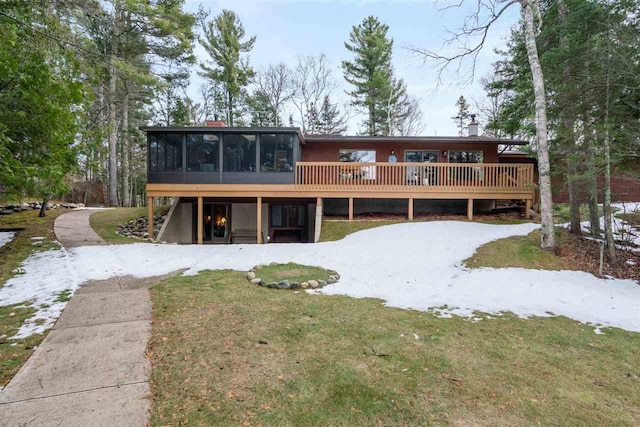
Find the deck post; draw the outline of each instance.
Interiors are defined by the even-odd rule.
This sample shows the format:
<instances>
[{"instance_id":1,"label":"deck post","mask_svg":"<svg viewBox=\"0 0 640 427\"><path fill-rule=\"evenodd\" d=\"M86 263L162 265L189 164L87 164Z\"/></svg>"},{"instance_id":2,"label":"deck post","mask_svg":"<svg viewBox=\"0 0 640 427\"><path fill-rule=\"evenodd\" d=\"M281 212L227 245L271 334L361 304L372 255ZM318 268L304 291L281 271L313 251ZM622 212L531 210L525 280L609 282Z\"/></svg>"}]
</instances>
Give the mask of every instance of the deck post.
<instances>
[{"instance_id":1,"label":"deck post","mask_svg":"<svg viewBox=\"0 0 640 427\"><path fill-rule=\"evenodd\" d=\"M148 238L152 240L153 240L154 236L154 215L153 198L152 196L147 198L148 220Z\"/></svg>"},{"instance_id":2,"label":"deck post","mask_svg":"<svg viewBox=\"0 0 640 427\"><path fill-rule=\"evenodd\" d=\"M414 219L414 200L413 198L409 198L408 203L408 220L411 221Z\"/></svg>"},{"instance_id":3,"label":"deck post","mask_svg":"<svg viewBox=\"0 0 640 427\"><path fill-rule=\"evenodd\" d=\"M531 219L532 200L530 199L526 199L525 202L525 219Z\"/></svg>"},{"instance_id":4,"label":"deck post","mask_svg":"<svg viewBox=\"0 0 640 427\"><path fill-rule=\"evenodd\" d=\"M349 205L348 208L348 213L349 221L353 220L353 212L354 210L353 199L351 196L348 200Z\"/></svg>"},{"instance_id":5,"label":"deck post","mask_svg":"<svg viewBox=\"0 0 640 427\"><path fill-rule=\"evenodd\" d=\"M473 199L471 198L468 199L468 203L467 212L468 220L473 220Z\"/></svg>"},{"instance_id":6,"label":"deck post","mask_svg":"<svg viewBox=\"0 0 640 427\"><path fill-rule=\"evenodd\" d=\"M203 243L203 197L198 195L197 204L197 243L200 245L204 244Z\"/></svg>"},{"instance_id":7,"label":"deck post","mask_svg":"<svg viewBox=\"0 0 640 427\"><path fill-rule=\"evenodd\" d=\"M262 197L257 197L256 216L257 214L256 231L257 244L261 244L263 243L262 234Z\"/></svg>"}]
</instances>

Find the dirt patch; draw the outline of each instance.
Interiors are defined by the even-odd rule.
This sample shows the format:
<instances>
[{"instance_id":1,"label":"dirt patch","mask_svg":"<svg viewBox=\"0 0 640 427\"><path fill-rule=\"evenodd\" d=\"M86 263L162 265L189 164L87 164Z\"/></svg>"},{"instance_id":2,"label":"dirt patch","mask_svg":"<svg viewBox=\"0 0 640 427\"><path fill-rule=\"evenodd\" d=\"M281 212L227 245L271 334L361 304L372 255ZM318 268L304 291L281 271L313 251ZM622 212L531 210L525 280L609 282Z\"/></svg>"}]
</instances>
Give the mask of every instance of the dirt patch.
<instances>
[{"instance_id":1,"label":"dirt patch","mask_svg":"<svg viewBox=\"0 0 640 427\"><path fill-rule=\"evenodd\" d=\"M560 247L558 253L559 256L568 263L574 266L576 270L580 270L589 272L595 275L599 275L600 243L583 237L567 233L566 239ZM616 278L640 281L640 253L629 251L618 251L619 263L614 266L609 265L605 256L603 262L603 275L611 276Z\"/></svg>"}]
</instances>

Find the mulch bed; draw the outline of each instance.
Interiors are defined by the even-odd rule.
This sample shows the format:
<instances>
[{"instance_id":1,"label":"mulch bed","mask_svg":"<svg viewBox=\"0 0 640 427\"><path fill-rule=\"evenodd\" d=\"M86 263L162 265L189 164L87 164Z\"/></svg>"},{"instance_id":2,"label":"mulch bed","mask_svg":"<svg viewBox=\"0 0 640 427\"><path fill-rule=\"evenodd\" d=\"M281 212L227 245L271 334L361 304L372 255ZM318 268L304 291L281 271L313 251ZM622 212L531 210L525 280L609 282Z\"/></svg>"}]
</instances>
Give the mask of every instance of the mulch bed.
<instances>
[{"instance_id":1,"label":"mulch bed","mask_svg":"<svg viewBox=\"0 0 640 427\"><path fill-rule=\"evenodd\" d=\"M557 254L577 270L587 271L595 275L599 275L600 246L599 242L568 233L566 233L566 237L562 240ZM640 252L625 251L617 250L618 263L615 267L608 265L605 254L603 262L603 275L610 276L622 279L629 279L640 281Z\"/></svg>"}]
</instances>

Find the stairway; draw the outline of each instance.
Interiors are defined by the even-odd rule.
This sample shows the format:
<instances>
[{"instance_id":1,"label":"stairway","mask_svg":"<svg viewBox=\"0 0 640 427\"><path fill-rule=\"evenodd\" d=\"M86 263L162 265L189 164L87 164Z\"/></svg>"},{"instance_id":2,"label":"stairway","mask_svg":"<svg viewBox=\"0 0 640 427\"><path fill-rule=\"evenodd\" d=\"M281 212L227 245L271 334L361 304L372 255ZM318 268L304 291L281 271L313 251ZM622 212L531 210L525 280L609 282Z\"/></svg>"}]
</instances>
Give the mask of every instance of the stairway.
<instances>
[{"instance_id":1,"label":"stairway","mask_svg":"<svg viewBox=\"0 0 640 427\"><path fill-rule=\"evenodd\" d=\"M230 243L233 244L257 244L257 230L235 230L232 231Z\"/></svg>"}]
</instances>

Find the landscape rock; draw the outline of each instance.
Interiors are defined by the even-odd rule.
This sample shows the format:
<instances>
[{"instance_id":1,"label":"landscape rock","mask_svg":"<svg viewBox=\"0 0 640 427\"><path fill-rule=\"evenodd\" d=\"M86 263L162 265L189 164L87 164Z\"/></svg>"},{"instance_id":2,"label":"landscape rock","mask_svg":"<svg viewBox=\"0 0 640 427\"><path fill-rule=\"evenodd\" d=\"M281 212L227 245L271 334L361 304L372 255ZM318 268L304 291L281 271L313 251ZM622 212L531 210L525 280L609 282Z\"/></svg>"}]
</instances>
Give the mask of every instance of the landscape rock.
<instances>
[{"instance_id":1,"label":"landscape rock","mask_svg":"<svg viewBox=\"0 0 640 427\"><path fill-rule=\"evenodd\" d=\"M4 209L0 211L1 216L2 215L7 215L12 214L15 212L12 210L8 209Z\"/></svg>"},{"instance_id":2,"label":"landscape rock","mask_svg":"<svg viewBox=\"0 0 640 427\"><path fill-rule=\"evenodd\" d=\"M283 280L277 284L278 289L290 289L290 282L287 280Z\"/></svg>"},{"instance_id":3,"label":"landscape rock","mask_svg":"<svg viewBox=\"0 0 640 427\"><path fill-rule=\"evenodd\" d=\"M256 278L256 274L253 272L248 272L246 276L248 280L252 281L252 280Z\"/></svg>"},{"instance_id":4,"label":"landscape rock","mask_svg":"<svg viewBox=\"0 0 640 427\"><path fill-rule=\"evenodd\" d=\"M309 287L313 289L318 288L319 284L318 281L314 280L309 280L308 283Z\"/></svg>"},{"instance_id":5,"label":"landscape rock","mask_svg":"<svg viewBox=\"0 0 640 427\"><path fill-rule=\"evenodd\" d=\"M318 280L319 287L323 287L327 285L327 281L323 280Z\"/></svg>"},{"instance_id":6,"label":"landscape rock","mask_svg":"<svg viewBox=\"0 0 640 427\"><path fill-rule=\"evenodd\" d=\"M277 288L277 283L275 282L269 282L267 285L268 288Z\"/></svg>"},{"instance_id":7,"label":"landscape rock","mask_svg":"<svg viewBox=\"0 0 640 427\"><path fill-rule=\"evenodd\" d=\"M301 286L299 282L292 282L290 288L291 289L299 289Z\"/></svg>"},{"instance_id":8,"label":"landscape rock","mask_svg":"<svg viewBox=\"0 0 640 427\"><path fill-rule=\"evenodd\" d=\"M327 280L326 283L328 284L332 284L336 283L336 280L333 279L331 275Z\"/></svg>"},{"instance_id":9,"label":"landscape rock","mask_svg":"<svg viewBox=\"0 0 640 427\"><path fill-rule=\"evenodd\" d=\"M251 283L255 285L261 284L259 283L262 282L262 279L258 278L254 278L250 280Z\"/></svg>"},{"instance_id":10,"label":"landscape rock","mask_svg":"<svg viewBox=\"0 0 640 427\"><path fill-rule=\"evenodd\" d=\"M302 282L301 284L301 288L303 289L307 289L309 287L309 283L307 282Z\"/></svg>"}]
</instances>

